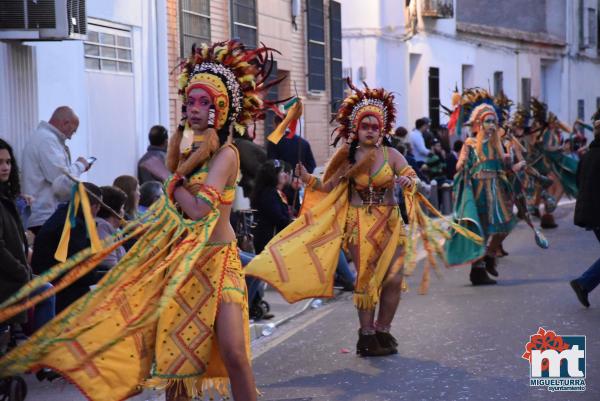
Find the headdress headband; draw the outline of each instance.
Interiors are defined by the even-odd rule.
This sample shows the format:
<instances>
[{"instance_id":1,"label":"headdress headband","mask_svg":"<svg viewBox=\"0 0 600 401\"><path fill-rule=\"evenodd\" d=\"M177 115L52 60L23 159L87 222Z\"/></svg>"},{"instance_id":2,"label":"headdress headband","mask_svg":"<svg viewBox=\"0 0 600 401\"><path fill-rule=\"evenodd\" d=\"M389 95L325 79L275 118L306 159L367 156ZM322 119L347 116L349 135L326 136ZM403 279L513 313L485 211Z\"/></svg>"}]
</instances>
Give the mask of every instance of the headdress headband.
<instances>
[{"instance_id":1,"label":"headdress headband","mask_svg":"<svg viewBox=\"0 0 600 401\"><path fill-rule=\"evenodd\" d=\"M244 126L255 120L264 116L265 102L263 96L269 88L281 82L284 78L265 83L273 67L273 49L262 46L255 49L247 49L238 41L232 40L214 44L210 46L204 44L198 49L194 48L193 53L182 65L182 72L179 77L179 93L183 101L182 112L184 119L186 115L186 103L189 92L195 88L201 88L205 90L211 95L216 111L215 129L220 129L228 123L234 124L237 131L243 134L245 130Z\"/></svg>"},{"instance_id":2,"label":"headdress headband","mask_svg":"<svg viewBox=\"0 0 600 401\"><path fill-rule=\"evenodd\" d=\"M360 121L367 116L374 116L378 120L384 135L389 135L392 130L395 119L395 107L393 102L394 96L382 88L371 89L363 81L364 89L360 90L354 86L349 78L347 78L347 84L353 93L345 98L338 110L335 119L339 125L334 131L332 135L335 134L334 145L341 139L348 141L354 140Z\"/></svg>"}]
</instances>

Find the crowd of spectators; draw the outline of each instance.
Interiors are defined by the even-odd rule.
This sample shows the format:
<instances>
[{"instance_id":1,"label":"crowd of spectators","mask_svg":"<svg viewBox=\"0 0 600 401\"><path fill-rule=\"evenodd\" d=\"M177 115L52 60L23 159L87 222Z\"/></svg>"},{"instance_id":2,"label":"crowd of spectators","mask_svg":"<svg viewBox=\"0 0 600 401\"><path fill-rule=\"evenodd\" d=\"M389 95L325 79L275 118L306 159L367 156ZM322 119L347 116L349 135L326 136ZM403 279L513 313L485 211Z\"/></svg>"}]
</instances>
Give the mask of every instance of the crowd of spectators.
<instances>
[{"instance_id":1,"label":"crowd of spectators","mask_svg":"<svg viewBox=\"0 0 600 401\"><path fill-rule=\"evenodd\" d=\"M63 106L56 109L49 120L41 122L25 146L19 163L9 143L0 139L0 301L7 299L36 275L44 274L59 262L55 255L64 230L75 183L79 180L82 174L93 168L93 158L78 157L74 162L67 143L77 131L79 120L75 112L69 107ZM138 174L143 184L141 189L136 177L125 175L116 178L111 186L100 187L90 182L82 183L88 194L91 214L100 239L117 238L124 223L143 214L163 194L162 183L155 181L149 173L140 168ZM116 249L102 261L98 267L55 295L38 304L28 313L22 313L0 325L0 335L7 333L10 327L13 336L24 336L32 333L90 290L125 254L130 243ZM82 207L70 219L70 234L67 252L67 258L91 246ZM150 145L145 158L156 156L164 158L168 137L167 129L156 125L149 132ZM47 284L35 293L44 291L53 285Z\"/></svg>"}]
</instances>

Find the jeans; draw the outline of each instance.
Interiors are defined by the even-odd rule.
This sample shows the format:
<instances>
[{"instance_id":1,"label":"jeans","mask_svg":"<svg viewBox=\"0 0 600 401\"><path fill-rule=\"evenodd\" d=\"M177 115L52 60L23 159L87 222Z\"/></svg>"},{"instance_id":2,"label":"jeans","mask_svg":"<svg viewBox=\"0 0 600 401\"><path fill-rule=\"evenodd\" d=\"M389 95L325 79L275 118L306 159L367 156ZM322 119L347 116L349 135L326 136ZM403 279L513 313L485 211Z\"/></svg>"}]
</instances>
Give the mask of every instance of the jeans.
<instances>
[{"instance_id":1,"label":"jeans","mask_svg":"<svg viewBox=\"0 0 600 401\"><path fill-rule=\"evenodd\" d=\"M258 300L262 299L264 295L264 283L260 280L256 278L247 276L245 279L247 288L249 305L252 305L255 301L258 296ZM253 254L245 251L239 250L239 254L242 266L245 266L256 256Z\"/></svg>"},{"instance_id":2,"label":"jeans","mask_svg":"<svg viewBox=\"0 0 600 401\"><path fill-rule=\"evenodd\" d=\"M36 305L34 311L34 319L33 330L36 331L48 322L54 318L56 311L56 296L52 294L52 296L41 302ZM47 283L32 293L32 297L50 289L53 287L51 283Z\"/></svg>"},{"instance_id":3,"label":"jeans","mask_svg":"<svg viewBox=\"0 0 600 401\"><path fill-rule=\"evenodd\" d=\"M600 283L600 257L578 278L575 280L588 292L590 292L596 288ZM600 241L600 228L598 228L593 230L598 240Z\"/></svg>"},{"instance_id":4,"label":"jeans","mask_svg":"<svg viewBox=\"0 0 600 401\"><path fill-rule=\"evenodd\" d=\"M336 275L340 277L350 283L354 283L355 279L354 275L349 268L349 264L343 251L340 251L337 268L336 269Z\"/></svg>"}]
</instances>

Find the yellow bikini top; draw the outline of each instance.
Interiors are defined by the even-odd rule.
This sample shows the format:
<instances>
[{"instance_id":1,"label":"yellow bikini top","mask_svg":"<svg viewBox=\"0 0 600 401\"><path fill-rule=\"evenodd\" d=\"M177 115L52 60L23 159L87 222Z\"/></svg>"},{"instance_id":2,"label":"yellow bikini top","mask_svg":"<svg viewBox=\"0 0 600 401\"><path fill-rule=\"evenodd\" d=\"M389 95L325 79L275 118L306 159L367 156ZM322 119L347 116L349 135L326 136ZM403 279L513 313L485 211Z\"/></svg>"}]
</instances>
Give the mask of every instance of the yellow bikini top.
<instances>
[{"instance_id":1,"label":"yellow bikini top","mask_svg":"<svg viewBox=\"0 0 600 401\"><path fill-rule=\"evenodd\" d=\"M375 188L382 187L389 187L394 179L394 172L391 166L388 161L388 154L387 147L383 147L384 160L382 164L376 172L370 175L366 173L361 173L354 177L354 183L357 189L362 189L367 188L371 186Z\"/></svg>"},{"instance_id":2,"label":"yellow bikini top","mask_svg":"<svg viewBox=\"0 0 600 401\"><path fill-rule=\"evenodd\" d=\"M211 158L192 174L189 178L186 187L192 194L196 195L200 189L200 185L204 183L208 175L209 168L212 158ZM220 194L221 204L229 205L232 204L235 198L236 187L240 180L239 169L238 167L238 175L237 175L235 185L231 186L225 186L223 193ZM239 153L236 147L230 144L224 144L215 154L215 155L223 149L230 146L235 152L239 167Z\"/></svg>"}]
</instances>

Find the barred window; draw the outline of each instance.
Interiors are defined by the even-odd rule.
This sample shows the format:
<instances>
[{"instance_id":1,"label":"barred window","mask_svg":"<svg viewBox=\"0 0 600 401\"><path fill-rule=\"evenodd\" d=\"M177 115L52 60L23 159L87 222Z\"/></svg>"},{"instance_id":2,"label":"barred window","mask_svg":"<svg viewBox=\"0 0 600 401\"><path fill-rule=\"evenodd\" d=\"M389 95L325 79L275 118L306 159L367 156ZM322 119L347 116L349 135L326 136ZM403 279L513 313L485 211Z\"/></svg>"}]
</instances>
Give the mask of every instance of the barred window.
<instances>
[{"instance_id":1,"label":"barred window","mask_svg":"<svg viewBox=\"0 0 600 401\"><path fill-rule=\"evenodd\" d=\"M308 89L311 91L323 91L326 89L325 78L325 43L324 20L323 0L307 0L307 15L308 47Z\"/></svg>"},{"instance_id":2,"label":"barred window","mask_svg":"<svg viewBox=\"0 0 600 401\"><path fill-rule=\"evenodd\" d=\"M254 0L231 0L232 35L232 37L240 40L244 44L249 47L255 47L258 41L257 28L256 1Z\"/></svg>"},{"instance_id":3,"label":"barred window","mask_svg":"<svg viewBox=\"0 0 600 401\"><path fill-rule=\"evenodd\" d=\"M330 60L331 65L330 69L331 87L331 110L334 114L343 100L344 94L344 79L342 71L342 37L341 33L342 29L341 22L341 4L336 1L330 1L329 21L330 33Z\"/></svg>"},{"instance_id":4,"label":"barred window","mask_svg":"<svg viewBox=\"0 0 600 401\"><path fill-rule=\"evenodd\" d=\"M97 25L89 24L87 39L84 43L85 63L86 70L106 71L110 72L129 73L133 73L132 44L131 32Z\"/></svg>"},{"instance_id":5,"label":"barred window","mask_svg":"<svg viewBox=\"0 0 600 401\"><path fill-rule=\"evenodd\" d=\"M185 57L190 54L193 44L199 46L204 43L211 43L210 12L210 0L180 0L180 48L181 56Z\"/></svg>"},{"instance_id":6,"label":"barred window","mask_svg":"<svg viewBox=\"0 0 600 401\"><path fill-rule=\"evenodd\" d=\"M493 76L494 82L494 95L496 96L500 94L503 90L503 72L501 71L496 71Z\"/></svg>"},{"instance_id":7,"label":"barred window","mask_svg":"<svg viewBox=\"0 0 600 401\"><path fill-rule=\"evenodd\" d=\"M428 82L429 90L428 104L429 106L429 116L431 123L432 128L439 128L440 124L440 86L439 82L440 72L439 68L434 67L430 67L429 70Z\"/></svg>"}]
</instances>

